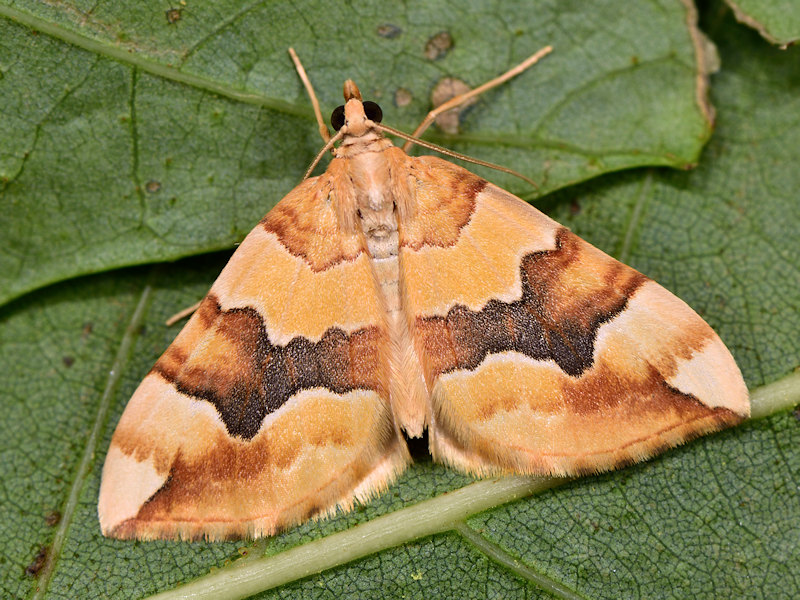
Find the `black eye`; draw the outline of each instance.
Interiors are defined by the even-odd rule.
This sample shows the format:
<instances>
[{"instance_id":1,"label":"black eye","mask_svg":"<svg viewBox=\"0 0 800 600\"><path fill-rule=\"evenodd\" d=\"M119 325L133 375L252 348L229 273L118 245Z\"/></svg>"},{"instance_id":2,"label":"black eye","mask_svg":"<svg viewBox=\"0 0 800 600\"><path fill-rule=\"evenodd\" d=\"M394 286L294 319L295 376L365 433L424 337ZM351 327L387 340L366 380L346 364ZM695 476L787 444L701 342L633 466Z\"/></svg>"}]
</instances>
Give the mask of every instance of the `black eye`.
<instances>
[{"instance_id":1,"label":"black eye","mask_svg":"<svg viewBox=\"0 0 800 600\"><path fill-rule=\"evenodd\" d=\"M345 106L341 105L336 108L332 112L330 120L331 124L335 131L339 131L344 124L345 118L345 114L344 107Z\"/></svg>"},{"instance_id":2,"label":"black eye","mask_svg":"<svg viewBox=\"0 0 800 600\"><path fill-rule=\"evenodd\" d=\"M382 119L382 111L380 107L377 103L370 101L364 101L363 105L366 117L376 123L380 123Z\"/></svg>"}]
</instances>

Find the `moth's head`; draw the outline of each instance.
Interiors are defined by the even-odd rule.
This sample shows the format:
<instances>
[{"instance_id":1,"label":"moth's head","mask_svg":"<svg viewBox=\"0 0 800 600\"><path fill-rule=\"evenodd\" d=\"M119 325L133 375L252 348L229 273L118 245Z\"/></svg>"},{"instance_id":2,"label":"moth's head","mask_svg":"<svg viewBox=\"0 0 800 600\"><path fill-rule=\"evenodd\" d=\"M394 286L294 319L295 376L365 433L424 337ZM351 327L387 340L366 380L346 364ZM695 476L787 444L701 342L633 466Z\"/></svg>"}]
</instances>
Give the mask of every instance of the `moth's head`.
<instances>
[{"instance_id":1,"label":"moth's head","mask_svg":"<svg viewBox=\"0 0 800 600\"><path fill-rule=\"evenodd\" d=\"M361 93L355 83L351 80L347 80L344 85L344 96L346 103L334 109L331 115L331 125L338 132L344 127L346 134L356 137L362 136L373 128L373 123L380 123L382 119L382 111L377 103L370 101L362 101Z\"/></svg>"}]
</instances>

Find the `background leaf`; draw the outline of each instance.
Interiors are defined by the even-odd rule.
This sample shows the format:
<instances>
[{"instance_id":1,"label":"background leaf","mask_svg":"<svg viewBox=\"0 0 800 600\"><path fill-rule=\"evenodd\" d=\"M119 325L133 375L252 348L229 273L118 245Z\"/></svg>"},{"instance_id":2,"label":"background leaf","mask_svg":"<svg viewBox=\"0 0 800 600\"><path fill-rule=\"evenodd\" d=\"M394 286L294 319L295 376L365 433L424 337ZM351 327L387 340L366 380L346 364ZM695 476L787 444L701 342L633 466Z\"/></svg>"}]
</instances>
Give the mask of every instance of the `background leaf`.
<instances>
[{"instance_id":1,"label":"background leaf","mask_svg":"<svg viewBox=\"0 0 800 600\"><path fill-rule=\"evenodd\" d=\"M319 145L305 109L306 101L284 54L290 35L326 103L335 106L342 78L353 75L390 99L400 82L412 81L414 102L403 110L382 99L388 122L409 130L426 110L425 94L443 74L469 74L470 84L489 78L546 42L557 47L554 56L467 112L462 128L470 142L457 149L534 175L553 189L623 166L693 163L708 132L695 99L695 69L689 86L631 62L696 65L683 3L602 4L591 17L580 3L543 4L526 17L506 4L442 5L437 13L410 6L390 15L380 6L320 14L279 5L268 15L220 6L212 18L188 4L177 24L157 26L167 8L95 7L120 14L83 13L68 5L0 4L3 118L0 139L5 273L34 273L8 297L56 279L73 279L19 298L0 311L0 385L3 409L0 514L0 588L6 597L141 598L242 560L240 552L273 555L408 507L472 481L422 458L382 497L347 515L304 525L252 546L240 543L123 542L101 538L95 515L99 473L113 429L134 387L177 332L162 325L165 317L203 296L229 252L74 279L75 274L189 254L231 244L291 187ZM797 597L800 587L796 574L800 424L785 412L702 440L630 469L578 481L474 516L459 530L427 537L306 578L262 594L258 597L542 597L570 590L580 597ZM780 379L800 365L800 279L796 260L800 214L796 208L800 83L797 49L776 51L713 7L703 27L720 47L723 69L713 79L712 98L718 109L717 130L694 171L682 173L650 168L605 177L543 197L538 204L583 237L660 281L703 314L733 351L751 388ZM162 67L180 62L178 71L247 95L283 85L294 104L266 106L173 81L123 59L134 48L133 59ZM425 41L440 30L451 30L456 45L445 57L431 63L422 56ZM544 127L541 99L569 113L556 130ZM58 35L34 34L19 25L23 8ZM403 31L397 38L381 37L375 28L389 22ZM606 74L602 66L625 57L621 77ZM158 236L143 235L144 223L162 223ZM612 84L591 102L580 94ZM204 25L205 36L184 25L192 19ZM632 78L636 86L617 88L617 81ZM101 42L108 55L84 47ZM672 99L658 112L659 93ZM533 573L554 583L534 583ZM151 97L153 119L144 118ZM148 193L150 179L162 187Z\"/></svg>"},{"instance_id":2,"label":"background leaf","mask_svg":"<svg viewBox=\"0 0 800 600\"><path fill-rule=\"evenodd\" d=\"M800 15L795 4L790 0L726 0L727 4L734 10L737 20L755 29L769 42L785 47L794 43L800 38Z\"/></svg>"}]
</instances>

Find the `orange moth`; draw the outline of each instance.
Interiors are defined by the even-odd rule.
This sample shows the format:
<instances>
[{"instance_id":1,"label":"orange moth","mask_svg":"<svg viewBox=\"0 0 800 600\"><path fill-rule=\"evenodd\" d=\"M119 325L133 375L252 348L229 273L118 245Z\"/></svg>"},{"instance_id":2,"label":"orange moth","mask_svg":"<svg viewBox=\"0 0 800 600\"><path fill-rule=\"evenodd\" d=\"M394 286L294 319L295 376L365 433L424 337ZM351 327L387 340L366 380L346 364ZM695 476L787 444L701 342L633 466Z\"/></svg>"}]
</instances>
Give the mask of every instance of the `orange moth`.
<instances>
[{"instance_id":1,"label":"orange moth","mask_svg":"<svg viewBox=\"0 0 800 600\"><path fill-rule=\"evenodd\" d=\"M225 539L268 535L309 518L348 509L384 490L411 461L403 434L416 438L427 428L433 459L479 476L505 473L571 475L605 471L643 459L702 434L734 424L749 416L748 392L733 358L716 333L682 301L647 277L601 252L520 199L447 160L429 156L411 157L388 140L377 104L363 101L353 81L345 82L345 105L333 112L332 125L339 131L331 139L312 98L326 145L335 155L324 174L300 182L246 237L182 331L137 388L116 429L105 461L99 498L99 519L104 535L120 538ZM518 73L538 59L542 51L506 75L474 91L479 92Z\"/></svg>"}]
</instances>

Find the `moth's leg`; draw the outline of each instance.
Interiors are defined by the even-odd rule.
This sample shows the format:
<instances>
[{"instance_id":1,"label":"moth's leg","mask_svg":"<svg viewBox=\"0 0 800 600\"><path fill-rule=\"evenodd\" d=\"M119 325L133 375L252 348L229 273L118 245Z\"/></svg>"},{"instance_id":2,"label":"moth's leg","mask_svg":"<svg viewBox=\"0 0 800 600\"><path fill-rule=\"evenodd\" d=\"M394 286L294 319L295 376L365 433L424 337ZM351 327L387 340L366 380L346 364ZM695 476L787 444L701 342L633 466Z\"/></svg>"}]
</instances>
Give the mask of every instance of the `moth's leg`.
<instances>
[{"instance_id":1,"label":"moth's leg","mask_svg":"<svg viewBox=\"0 0 800 600\"><path fill-rule=\"evenodd\" d=\"M177 312L170 317L165 322L166 326L171 326L177 322L189 316L195 312L201 305L202 301L198 301L198 302Z\"/></svg>"},{"instance_id":2,"label":"moth's leg","mask_svg":"<svg viewBox=\"0 0 800 600\"><path fill-rule=\"evenodd\" d=\"M411 137L418 138L440 114L457 107L474 97L505 82L526 70L552 51L552 46L546 46L518 65L496 78L470 91L453 98L430 111L422 122L413 133ZM406 141L402 149L407 152L413 143L412 141Z\"/></svg>"}]
</instances>

